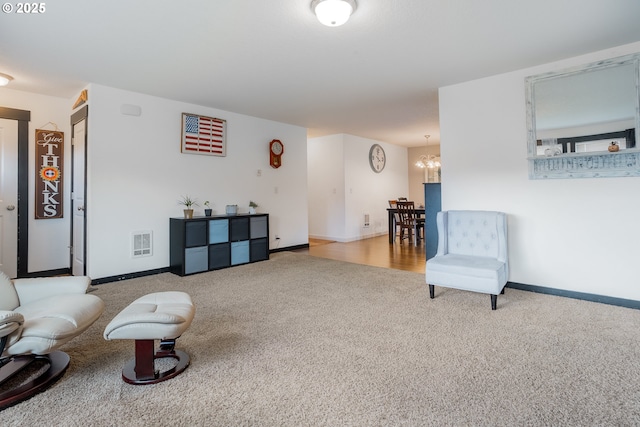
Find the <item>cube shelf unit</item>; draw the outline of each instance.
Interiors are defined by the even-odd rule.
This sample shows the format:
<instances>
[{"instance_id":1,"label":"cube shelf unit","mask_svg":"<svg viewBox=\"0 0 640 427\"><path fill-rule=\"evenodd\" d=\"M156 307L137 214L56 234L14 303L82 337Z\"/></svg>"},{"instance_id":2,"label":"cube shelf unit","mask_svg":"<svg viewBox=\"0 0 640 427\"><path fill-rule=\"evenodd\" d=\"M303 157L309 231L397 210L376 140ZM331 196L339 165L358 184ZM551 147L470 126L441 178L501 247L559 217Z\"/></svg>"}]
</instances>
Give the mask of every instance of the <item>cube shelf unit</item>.
<instances>
[{"instance_id":1,"label":"cube shelf unit","mask_svg":"<svg viewBox=\"0 0 640 427\"><path fill-rule=\"evenodd\" d=\"M269 259L269 227L268 214L239 214L237 215L223 215L207 217L196 217L191 219L177 218L170 218L170 272L182 276Z\"/></svg>"}]
</instances>

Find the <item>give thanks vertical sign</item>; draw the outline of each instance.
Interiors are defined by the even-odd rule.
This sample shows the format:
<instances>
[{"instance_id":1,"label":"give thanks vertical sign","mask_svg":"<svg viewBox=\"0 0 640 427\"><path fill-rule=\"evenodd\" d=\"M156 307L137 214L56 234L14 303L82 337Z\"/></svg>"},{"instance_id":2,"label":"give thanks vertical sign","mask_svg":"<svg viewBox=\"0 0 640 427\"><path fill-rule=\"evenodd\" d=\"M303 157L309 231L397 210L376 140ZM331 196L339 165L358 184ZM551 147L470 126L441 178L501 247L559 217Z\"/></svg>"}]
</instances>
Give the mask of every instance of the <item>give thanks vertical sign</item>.
<instances>
[{"instance_id":1,"label":"give thanks vertical sign","mask_svg":"<svg viewBox=\"0 0 640 427\"><path fill-rule=\"evenodd\" d=\"M35 195L36 199L35 208L35 219L42 219L63 218L63 165L64 133L59 131L55 131L36 129L36 151L35 155L36 173L36 184Z\"/></svg>"}]
</instances>

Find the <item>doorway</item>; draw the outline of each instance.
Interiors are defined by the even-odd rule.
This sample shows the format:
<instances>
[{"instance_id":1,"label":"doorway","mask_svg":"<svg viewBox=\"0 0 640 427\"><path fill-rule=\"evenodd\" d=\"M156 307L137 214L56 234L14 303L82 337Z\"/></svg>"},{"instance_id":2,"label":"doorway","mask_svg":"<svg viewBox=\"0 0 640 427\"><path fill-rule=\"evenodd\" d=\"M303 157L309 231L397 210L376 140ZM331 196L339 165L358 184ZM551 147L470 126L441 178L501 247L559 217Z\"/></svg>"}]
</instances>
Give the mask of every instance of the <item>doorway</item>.
<instances>
[{"instance_id":1,"label":"doorway","mask_svg":"<svg viewBox=\"0 0 640 427\"><path fill-rule=\"evenodd\" d=\"M13 279L17 276L18 218L17 204L18 196L18 164L17 160L18 140L18 123L14 120L0 119L0 243L0 270Z\"/></svg>"},{"instance_id":2,"label":"doorway","mask_svg":"<svg viewBox=\"0 0 640 427\"><path fill-rule=\"evenodd\" d=\"M86 275L86 243L87 239L86 232L86 156L87 134L86 128L88 112L88 106L85 106L71 116L72 136L72 161L71 206L72 211L71 218L71 265L72 275L77 276L81 276Z\"/></svg>"},{"instance_id":3,"label":"doorway","mask_svg":"<svg viewBox=\"0 0 640 427\"><path fill-rule=\"evenodd\" d=\"M0 107L0 117L2 130L2 170L0 174L2 181L0 192L0 207L2 211L4 232L1 236L2 268L11 278L26 277L28 273L28 158L29 151L28 140L28 129L30 118L30 111ZM8 222L5 229L4 222L5 218ZM7 183L5 188L5 178Z\"/></svg>"}]
</instances>

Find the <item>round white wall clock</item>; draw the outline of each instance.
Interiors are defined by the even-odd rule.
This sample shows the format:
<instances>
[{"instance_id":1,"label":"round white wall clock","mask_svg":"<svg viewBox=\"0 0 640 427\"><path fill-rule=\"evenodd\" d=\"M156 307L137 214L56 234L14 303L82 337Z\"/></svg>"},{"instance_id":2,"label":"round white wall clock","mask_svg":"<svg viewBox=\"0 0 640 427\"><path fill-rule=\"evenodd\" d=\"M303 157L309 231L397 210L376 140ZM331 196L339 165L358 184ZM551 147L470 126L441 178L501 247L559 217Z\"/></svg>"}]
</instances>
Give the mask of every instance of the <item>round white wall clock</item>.
<instances>
[{"instance_id":1,"label":"round white wall clock","mask_svg":"<svg viewBox=\"0 0 640 427\"><path fill-rule=\"evenodd\" d=\"M386 155L383 148L378 144L373 144L370 149L369 154L369 163L371 168L374 172L379 173L383 170L386 164Z\"/></svg>"}]
</instances>

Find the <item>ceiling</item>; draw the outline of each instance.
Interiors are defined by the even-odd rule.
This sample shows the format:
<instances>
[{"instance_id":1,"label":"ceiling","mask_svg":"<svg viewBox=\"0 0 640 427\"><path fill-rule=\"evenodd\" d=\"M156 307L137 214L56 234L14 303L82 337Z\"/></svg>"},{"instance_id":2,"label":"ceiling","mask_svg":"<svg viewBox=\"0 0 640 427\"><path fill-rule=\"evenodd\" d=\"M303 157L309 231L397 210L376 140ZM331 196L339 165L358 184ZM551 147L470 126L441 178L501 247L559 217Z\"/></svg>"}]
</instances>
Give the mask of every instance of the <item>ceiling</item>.
<instances>
[{"instance_id":1,"label":"ceiling","mask_svg":"<svg viewBox=\"0 0 640 427\"><path fill-rule=\"evenodd\" d=\"M640 2L636 0L402 0L357 0L358 7L346 25L332 28L321 25L310 10L311 0L140 0L127 2L72 0L48 1L43 14L0 14L0 72L12 75L11 89L75 99L87 83L94 83L282 122L308 128L309 137L345 133L408 147L425 145L425 134L431 135L430 144L440 142L437 88L571 57L640 40Z\"/></svg>"}]
</instances>

